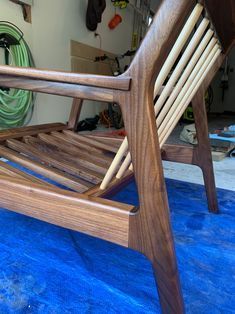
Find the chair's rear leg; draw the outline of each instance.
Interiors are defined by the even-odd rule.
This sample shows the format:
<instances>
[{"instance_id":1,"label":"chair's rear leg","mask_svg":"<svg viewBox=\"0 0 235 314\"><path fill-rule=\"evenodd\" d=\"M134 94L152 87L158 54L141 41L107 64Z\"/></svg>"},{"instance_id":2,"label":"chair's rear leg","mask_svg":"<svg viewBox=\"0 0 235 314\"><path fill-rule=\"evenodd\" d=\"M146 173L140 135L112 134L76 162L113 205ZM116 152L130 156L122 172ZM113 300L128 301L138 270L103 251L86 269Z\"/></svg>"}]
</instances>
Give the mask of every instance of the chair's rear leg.
<instances>
[{"instance_id":1,"label":"chair's rear leg","mask_svg":"<svg viewBox=\"0 0 235 314\"><path fill-rule=\"evenodd\" d=\"M194 114L196 131L197 135L198 145L195 149L194 160L194 164L198 165L202 170L203 175L204 179L209 211L216 213L218 212L218 206L216 189L212 159L210 141L209 142L208 131L207 117L204 96L204 90L201 88L194 97L192 101L193 110Z\"/></svg>"}]
</instances>

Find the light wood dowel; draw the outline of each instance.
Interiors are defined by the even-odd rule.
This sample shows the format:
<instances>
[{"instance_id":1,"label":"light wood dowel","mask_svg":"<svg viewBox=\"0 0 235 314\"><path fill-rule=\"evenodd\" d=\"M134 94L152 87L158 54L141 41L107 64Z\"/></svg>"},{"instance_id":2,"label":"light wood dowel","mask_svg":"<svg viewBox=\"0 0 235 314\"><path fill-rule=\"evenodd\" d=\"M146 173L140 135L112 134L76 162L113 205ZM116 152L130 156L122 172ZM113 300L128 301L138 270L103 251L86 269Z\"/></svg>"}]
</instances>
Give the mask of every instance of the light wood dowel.
<instances>
[{"instance_id":1,"label":"light wood dowel","mask_svg":"<svg viewBox=\"0 0 235 314\"><path fill-rule=\"evenodd\" d=\"M211 38L213 34L213 30L208 30L206 34L197 49L180 78L170 96L164 105L164 106L159 114L157 118L157 125L160 125L171 106L180 92L187 79L194 68L202 53L205 49ZM209 49L216 43L216 39L214 38L210 41L210 46L206 48Z\"/></svg>"},{"instance_id":2,"label":"light wood dowel","mask_svg":"<svg viewBox=\"0 0 235 314\"><path fill-rule=\"evenodd\" d=\"M194 9L187 21L179 36L174 45L159 74L156 80L154 88L154 97L158 94L165 80L174 64L183 48L197 22L198 21L203 10L203 6L201 4L197 4Z\"/></svg>"},{"instance_id":3,"label":"light wood dowel","mask_svg":"<svg viewBox=\"0 0 235 314\"><path fill-rule=\"evenodd\" d=\"M120 179L125 173L131 162L131 157L130 152L129 152L126 157L119 170L117 173L116 178Z\"/></svg>"},{"instance_id":4,"label":"light wood dowel","mask_svg":"<svg viewBox=\"0 0 235 314\"><path fill-rule=\"evenodd\" d=\"M157 119L157 125L159 125L162 121L178 94L180 90L199 58L201 54L205 48L213 34L213 30L208 30L189 63L180 78L179 77L184 68L202 36L207 27L209 23L208 19L203 19L199 27L190 42L179 62L162 92L154 107L156 116L159 112L159 116ZM118 172L116 177L120 179L128 167L130 171L133 171L133 167L130 160L129 165L128 164L126 160L125 167L123 164ZM162 107L168 96L169 98L163 108ZM178 78L179 80L175 88L174 85ZM216 39L212 40L215 44ZM174 90L172 90L174 86Z\"/></svg>"},{"instance_id":5,"label":"light wood dowel","mask_svg":"<svg viewBox=\"0 0 235 314\"><path fill-rule=\"evenodd\" d=\"M189 44L185 50L176 67L171 75L169 80L163 90L154 107L155 111L155 116L158 114L167 98L172 91L173 88L175 84L179 78L184 68L194 51L202 37L209 23L208 19L204 18L200 24L200 25L191 40Z\"/></svg>"},{"instance_id":6,"label":"light wood dowel","mask_svg":"<svg viewBox=\"0 0 235 314\"><path fill-rule=\"evenodd\" d=\"M117 153L114 158L112 163L109 168L100 186L100 190L101 188L102 190L106 188L116 172L124 156L128 149L128 144L127 137L125 137Z\"/></svg>"},{"instance_id":7,"label":"light wood dowel","mask_svg":"<svg viewBox=\"0 0 235 314\"><path fill-rule=\"evenodd\" d=\"M213 56L213 55L219 47L216 45L210 49L206 49L204 53L202 55L194 69L185 84L166 116L161 124L158 128L159 138L160 141L165 134L167 130L166 127L169 123L169 121L174 114L177 109L182 101L185 95L192 86L192 85L195 80L195 78L199 78L202 73L203 73L201 69L205 67L205 63L208 59L209 57L207 56Z\"/></svg>"},{"instance_id":8,"label":"light wood dowel","mask_svg":"<svg viewBox=\"0 0 235 314\"><path fill-rule=\"evenodd\" d=\"M172 132L178 121L187 107L191 101L201 83L209 71L220 54L221 50L217 44L216 46L212 51L204 64L201 69L194 81L188 89L188 92L187 92L182 100L182 105L177 108L169 121L164 133L161 134L159 138L160 142L160 147L164 144L171 132Z\"/></svg>"},{"instance_id":9,"label":"light wood dowel","mask_svg":"<svg viewBox=\"0 0 235 314\"><path fill-rule=\"evenodd\" d=\"M201 4L197 4L188 19L180 34L173 47L160 72L155 83L154 90L154 98L158 94L165 80L174 64L183 48L197 22L198 21L203 10L203 6ZM123 144L120 148L110 167L105 176L100 187L101 189L105 189L108 185L112 179L119 166L119 165L125 154L128 149L128 145L127 138L125 138ZM125 165L128 169L129 164L127 164L127 159ZM124 166L123 168L122 172L124 170Z\"/></svg>"}]
</instances>

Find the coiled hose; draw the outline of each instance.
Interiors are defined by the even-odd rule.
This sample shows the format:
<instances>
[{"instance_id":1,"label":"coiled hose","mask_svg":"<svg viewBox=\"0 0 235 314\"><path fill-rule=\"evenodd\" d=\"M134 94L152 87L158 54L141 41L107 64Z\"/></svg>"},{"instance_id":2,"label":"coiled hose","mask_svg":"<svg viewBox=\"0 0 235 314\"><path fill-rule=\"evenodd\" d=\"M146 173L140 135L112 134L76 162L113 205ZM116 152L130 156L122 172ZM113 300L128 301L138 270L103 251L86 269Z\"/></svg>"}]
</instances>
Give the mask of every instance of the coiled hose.
<instances>
[{"instance_id":1,"label":"coiled hose","mask_svg":"<svg viewBox=\"0 0 235 314\"><path fill-rule=\"evenodd\" d=\"M0 89L0 127L1 129L20 126L28 123L32 116L35 98L35 93L28 91L16 89L11 89L7 91L1 88ZM9 53L10 57L10 65L22 67L34 67L34 63L31 52L28 46L23 37L23 33L13 24L9 22L4 21L0 21L0 36L6 34L11 36L15 38L19 43L19 45L11 45L9 49L6 47Z\"/></svg>"}]
</instances>

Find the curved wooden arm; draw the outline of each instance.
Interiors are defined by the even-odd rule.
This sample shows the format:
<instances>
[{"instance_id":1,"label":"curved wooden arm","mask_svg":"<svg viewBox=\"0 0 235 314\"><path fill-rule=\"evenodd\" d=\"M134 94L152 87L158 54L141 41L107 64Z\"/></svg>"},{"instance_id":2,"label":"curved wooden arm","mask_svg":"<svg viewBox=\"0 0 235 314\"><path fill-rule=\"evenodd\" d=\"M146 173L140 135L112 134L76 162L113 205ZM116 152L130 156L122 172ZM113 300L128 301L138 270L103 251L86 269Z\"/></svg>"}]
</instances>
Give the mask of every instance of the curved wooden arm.
<instances>
[{"instance_id":1,"label":"curved wooden arm","mask_svg":"<svg viewBox=\"0 0 235 314\"><path fill-rule=\"evenodd\" d=\"M87 74L82 74L66 72L54 71L41 69L20 67L4 66L0 66L0 75L7 75L17 77L21 77L39 80L56 82L74 84L104 88L109 89L128 91L130 88L131 77L121 76L116 77L110 76L97 75Z\"/></svg>"},{"instance_id":2,"label":"curved wooden arm","mask_svg":"<svg viewBox=\"0 0 235 314\"><path fill-rule=\"evenodd\" d=\"M77 84L73 84L51 81L30 78L11 75L0 75L0 86L5 87L20 89L49 94L77 98L89 100L108 102L114 102L114 95L113 97L114 90L107 88L96 87Z\"/></svg>"}]
</instances>

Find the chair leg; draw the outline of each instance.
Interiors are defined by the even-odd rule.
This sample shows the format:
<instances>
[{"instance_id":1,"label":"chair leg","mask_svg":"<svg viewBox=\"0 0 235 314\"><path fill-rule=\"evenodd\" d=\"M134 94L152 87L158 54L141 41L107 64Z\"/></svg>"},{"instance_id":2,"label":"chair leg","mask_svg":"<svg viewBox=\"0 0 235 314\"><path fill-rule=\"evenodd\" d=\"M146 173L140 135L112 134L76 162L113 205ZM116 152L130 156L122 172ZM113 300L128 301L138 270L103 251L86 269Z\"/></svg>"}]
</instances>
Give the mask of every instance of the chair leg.
<instances>
[{"instance_id":1,"label":"chair leg","mask_svg":"<svg viewBox=\"0 0 235 314\"><path fill-rule=\"evenodd\" d=\"M81 111L83 103L83 101L82 99L74 98L73 101L70 113L70 115L68 123L68 128L73 130L74 131L76 130L77 126Z\"/></svg>"},{"instance_id":2,"label":"chair leg","mask_svg":"<svg viewBox=\"0 0 235 314\"><path fill-rule=\"evenodd\" d=\"M156 204L149 201L148 204L153 209L147 211L142 208L134 215L130 217L130 230L129 247L141 252L148 257L152 264L153 269L161 306L162 313L166 314L173 313L180 314L184 313L184 304L182 295L175 253L174 244L170 222L167 200L165 203L166 196L166 192L160 191L155 194L159 194L156 198L163 201ZM155 212L153 216L149 215L148 212ZM162 182L162 188L164 191L164 182Z\"/></svg>"},{"instance_id":3,"label":"chair leg","mask_svg":"<svg viewBox=\"0 0 235 314\"><path fill-rule=\"evenodd\" d=\"M197 134L198 144L197 148L195 148L195 154L194 163L202 169L204 180L208 204L209 211L216 213L218 212L218 206L216 189L212 159L210 141L209 142L208 131L207 117L204 98L204 92L201 88L197 93L192 101L192 105L194 114L195 124Z\"/></svg>"}]
</instances>

